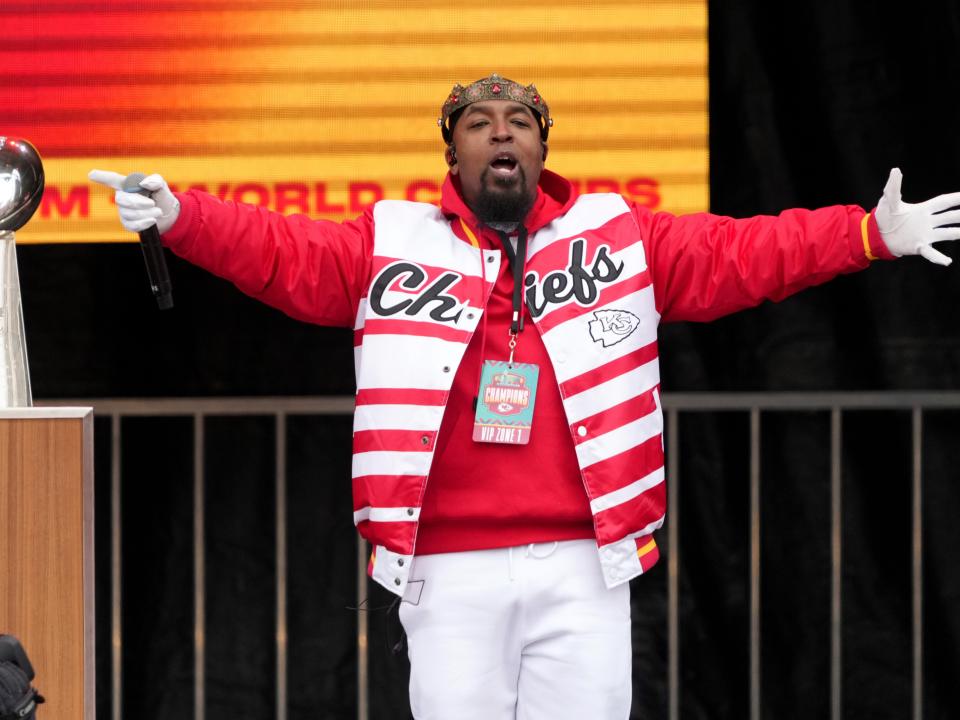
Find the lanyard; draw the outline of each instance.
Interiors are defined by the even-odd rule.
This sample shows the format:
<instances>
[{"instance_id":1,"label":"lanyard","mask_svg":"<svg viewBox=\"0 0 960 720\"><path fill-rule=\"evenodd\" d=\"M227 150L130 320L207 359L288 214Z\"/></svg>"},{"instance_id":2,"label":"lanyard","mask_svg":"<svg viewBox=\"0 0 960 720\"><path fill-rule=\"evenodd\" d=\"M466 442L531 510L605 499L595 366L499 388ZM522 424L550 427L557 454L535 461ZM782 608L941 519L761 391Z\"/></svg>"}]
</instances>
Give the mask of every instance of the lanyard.
<instances>
[{"instance_id":1,"label":"lanyard","mask_svg":"<svg viewBox=\"0 0 960 720\"><path fill-rule=\"evenodd\" d=\"M510 339L508 345L510 349L508 364L512 366L518 334L523 331L522 294L526 263L528 233L526 228L520 223L517 247L515 251L506 233L498 230L496 231L500 239L509 262L513 271L514 281L512 304L512 319L509 333ZM481 384L486 342L486 324L488 313L483 312L483 326L481 342L481 364L478 370L478 388ZM481 250L480 257L482 288L481 296L486 297L486 287L485 266ZM466 223L462 223L465 232L475 247L480 248L480 245ZM477 409L478 397L473 398L473 409ZM523 259L519 263L517 259L518 255Z\"/></svg>"},{"instance_id":2,"label":"lanyard","mask_svg":"<svg viewBox=\"0 0 960 720\"><path fill-rule=\"evenodd\" d=\"M512 317L509 329L509 358L507 362L482 358L481 371L475 408L473 440L477 442L523 445L528 443L533 419L539 368L536 363L514 362L515 349L523 326L524 305L523 296L528 240L528 230L521 223L519 227L516 251L512 246L505 231L497 231L513 272Z\"/></svg>"},{"instance_id":3,"label":"lanyard","mask_svg":"<svg viewBox=\"0 0 960 720\"><path fill-rule=\"evenodd\" d=\"M512 316L510 329L511 341L511 362L512 360L512 351L516 344L516 338L523 329L523 284L526 265L528 232L525 226L521 224L518 229L519 232L516 251L512 246L506 233L501 231L497 231L513 271L514 280L512 304Z\"/></svg>"}]
</instances>

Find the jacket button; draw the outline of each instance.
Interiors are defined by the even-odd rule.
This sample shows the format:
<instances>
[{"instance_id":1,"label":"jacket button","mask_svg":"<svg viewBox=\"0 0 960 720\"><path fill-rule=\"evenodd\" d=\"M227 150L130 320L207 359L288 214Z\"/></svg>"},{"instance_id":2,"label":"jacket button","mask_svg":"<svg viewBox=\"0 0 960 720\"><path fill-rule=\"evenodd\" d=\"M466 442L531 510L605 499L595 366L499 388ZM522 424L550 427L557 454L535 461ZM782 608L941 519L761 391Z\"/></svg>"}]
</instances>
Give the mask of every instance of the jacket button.
<instances>
[{"instance_id":1,"label":"jacket button","mask_svg":"<svg viewBox=\"0 0 960 720\"><path fill-rule=\"evenodd\" d=\"M404 565L404 560L403 558L399 558L397 561L397 565L400 567L403 567Z\"/></svg>"},{"instance_id":2,"label":"jacket button","mask_svg":"<svg viewBox=\"0 0 960 720\"><path fill-rule=\"evenodd\" d=\"M487 261L488 263L492 263L494 261L494 257L492 254L487 256Z\"/></svg>"},{"instance_id":3,"label":"jacket button","mask_svg":"<svg viewBox=\"0 0 960 720\"><path fill-rule=\"evenodd\" d=\"M400 584L401 586L402 582L400 578L398 577L396 578L395 579L395 585L399 586Z\"/></svg>"},{"instance_id":4,"label":"jacket button","mask_svg":"<svg viewBox=\"0 0 960 720\"><path fill-rule=\"evenodd\" d=\"M443 372L445 373L449 373L451 369L450 366L444 366L443 368Z\"/></svg>"},{"instance_id":5,"label":"jacket button","mask_svg":"<svg viewBox=\"0 0 960 720\"><path fill-rule=\"evenodd\" d=\"M580 437L584 437L586 436L588 432L586 427L582 425L577 428L577 433Z\"/></svg>"},{"instance_id":6,"label":"jacket button","mask_svg":"<svg viewBox=\"0 0 960 720\"><path fill-rule=\"evenodd\" d=\"M413 508L408 508L407 511L407 515L409 516L413 516L415 511L414 510Z\"/></svg>"},{"instance_id":7,"label":"jacket button","mask_svg":"<svg viewBox=\"0 0 960 720\"><path fill-rule=\"evenodd\" d=\"M472 313L468 313L467 315L467 319L471 320L474 319L475 315Z\"/></svg>"},{"instance_id":8,"label":"jacket button","mask_svg":"<svg viewBox=\"0 0 960 720\"><path fill-rule=\"evenodd\" d=\"M424 434L421 438L421 444L425 446L429 444L430 440L429 436Z\"/></svg>"}]
</instances>

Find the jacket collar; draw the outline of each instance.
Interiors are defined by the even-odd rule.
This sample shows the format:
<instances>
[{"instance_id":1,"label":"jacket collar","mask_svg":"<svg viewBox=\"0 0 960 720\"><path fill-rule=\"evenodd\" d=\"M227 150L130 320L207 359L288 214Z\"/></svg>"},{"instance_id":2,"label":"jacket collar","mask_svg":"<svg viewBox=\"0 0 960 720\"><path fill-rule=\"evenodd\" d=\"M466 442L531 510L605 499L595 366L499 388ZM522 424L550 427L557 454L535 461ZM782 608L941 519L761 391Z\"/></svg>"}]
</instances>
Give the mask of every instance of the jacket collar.
<instances>
[{"instance_id":1,"label":"jacket collar","mask_svg":"<svg viewBox=\"0 0 960 720\"><path fill-rule=\"evenodd\" d=\"M539 180L536 199L523 224L531 234L545 226L558 217L566 213L576 200L576 190L568 180L548 170L543 170ZM463 199L458 179L448 173L444 182L441 195L441 209L445 215L460 217L474 229L478 229L480 224Z\"/></svg>"}]
</instances>

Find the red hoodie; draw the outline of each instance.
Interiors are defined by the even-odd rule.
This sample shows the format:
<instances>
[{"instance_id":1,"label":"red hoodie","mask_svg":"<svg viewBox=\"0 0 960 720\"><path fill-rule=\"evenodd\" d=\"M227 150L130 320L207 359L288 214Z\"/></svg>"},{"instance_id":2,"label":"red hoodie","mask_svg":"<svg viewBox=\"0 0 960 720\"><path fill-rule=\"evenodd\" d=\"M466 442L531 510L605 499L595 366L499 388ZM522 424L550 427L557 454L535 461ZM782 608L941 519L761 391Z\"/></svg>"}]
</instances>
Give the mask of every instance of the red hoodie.
<instances>
[{"instance_id":1,"label":"red hoodie","mask_svg":"<svg viewBox=\"0 0 960 720\"><path fill-rule=\"evenodd\" d=\"M473 401L477 394L481 362L486 359L505 360L509 356L508 331L512 310L513 278L509 261L504 257L487 307L485 331L483 323L470 341L454 380L438 436L434 460L422 507L416 548L417 555L521 545L534 542L594 538L593 520L553 369L540 335L531 321L519 337L514 359L540 367L530 443L522 446L475 442L472 438L474 414ZM544 170L536 201L523 223L531 234L566 212L576 199L572 186L562 177ZM480 226L449 177L443 187L442 208L446 214L463 218L483 247L504 250L495 231ZM454 231L469 242L459 222L453 221Z\"/></svg>"}]
</instances>

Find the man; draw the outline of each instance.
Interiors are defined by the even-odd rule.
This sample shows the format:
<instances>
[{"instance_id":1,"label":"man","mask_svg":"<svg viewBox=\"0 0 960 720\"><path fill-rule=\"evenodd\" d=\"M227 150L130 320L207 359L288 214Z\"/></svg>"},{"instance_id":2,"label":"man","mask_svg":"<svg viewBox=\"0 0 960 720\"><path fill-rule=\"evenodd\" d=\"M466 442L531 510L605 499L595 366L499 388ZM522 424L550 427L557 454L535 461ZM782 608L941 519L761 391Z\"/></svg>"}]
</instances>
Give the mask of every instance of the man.
<instances>
[{"instance_id":1,"label":"man","mask_svg":"<svg viewBox=\"0 0 960 720\"><path fill-rule=\"evenodd\" d=\"M576 197L568 181L544 169L552 123L548 106L535 88L492 75L464 87L456 85L442 107L440 122L449 169L440 206L383 200L358 220L338 224L228 203L198 192L174 195L156 174L141 182L153 198L123 193L119 174L93 171L91 179L114 187L122 223L134 232L156 223L170 250L236 283L244 291L309 322L355 327L357 384L353 473L355 523L374 548L371 577L402 597L400 617L408 636L411 665L410 698L416 718L627 718L631 702L629 580L653 566L659 554L652 534L664 521L665 497L656 331L659 320L708 320L865 267L876 259L916 253L942 265L951 262L930 243L960 238L960 230L941 226L960 222L960 194L912 206L899 200L900 172L894 169L876 212L843 206L738 220L703 213L679 217L648 211L613 193Z\"/></svg>"}]
</instances>

